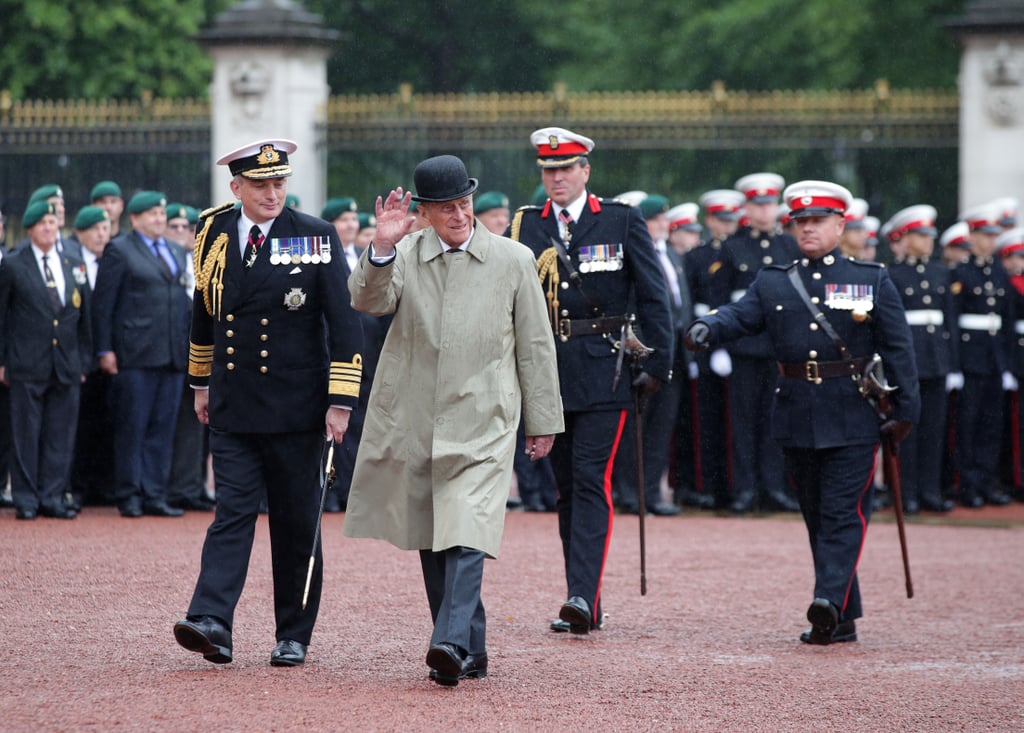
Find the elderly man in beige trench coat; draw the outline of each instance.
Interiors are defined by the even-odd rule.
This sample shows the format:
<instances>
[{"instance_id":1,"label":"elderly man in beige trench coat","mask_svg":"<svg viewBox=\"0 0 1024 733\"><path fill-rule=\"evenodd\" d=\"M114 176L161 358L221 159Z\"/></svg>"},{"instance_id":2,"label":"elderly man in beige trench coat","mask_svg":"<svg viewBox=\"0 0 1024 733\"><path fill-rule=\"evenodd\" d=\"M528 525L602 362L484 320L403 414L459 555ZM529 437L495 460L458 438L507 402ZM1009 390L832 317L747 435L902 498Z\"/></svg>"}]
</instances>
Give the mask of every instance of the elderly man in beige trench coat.
<instances>
[{"instance_id":1,"label":"elderly man in beige trench coat","mask_svg":"<svg viewBox=\"0 0 1024 733\"><path fill-rule=\"evenodd\" d=\"M380 358L355 467L344 530L347 536L383 539L402 549L418 550L434 628L426 661L437 684L452 686L461 679L486 677L485 615L480 596L484 558L498 556L520 415L525 422L527 452L536 460L548 454L556 434L564 430L553 337L533 256L528 247L491 233L473 218L472 194L478 184L458 158L447 154L422 161L414 171L415 197L396 188L383 203L377 198L377 234L348 280L355 309L376 315L395 313ZM409 235L415 217L409 214L410 197L416 199L431 226Z\"/></svg>"}]
</instances>

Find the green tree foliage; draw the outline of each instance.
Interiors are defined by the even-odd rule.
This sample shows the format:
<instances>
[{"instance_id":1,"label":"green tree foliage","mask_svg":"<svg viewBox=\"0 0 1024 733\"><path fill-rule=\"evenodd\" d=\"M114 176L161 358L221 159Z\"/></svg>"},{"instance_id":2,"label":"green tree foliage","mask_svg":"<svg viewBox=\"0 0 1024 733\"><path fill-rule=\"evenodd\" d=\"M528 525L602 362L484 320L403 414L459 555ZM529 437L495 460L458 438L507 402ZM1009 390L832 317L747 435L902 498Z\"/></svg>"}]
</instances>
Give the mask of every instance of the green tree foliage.
<instances>
[{"instance_id":1,"label":"green tree foliage","mask_svg":"<svg viewBox=\"0 0 1024 733\"><path fill-rule=\"evenodd\" d=\"M213 64L196 43L193 35L215 15L235 0L75 0L0 0L0 85L17 98L135 98L148 89L158 96L175 97L205 95Z\"/></svg>"}]
</instances>

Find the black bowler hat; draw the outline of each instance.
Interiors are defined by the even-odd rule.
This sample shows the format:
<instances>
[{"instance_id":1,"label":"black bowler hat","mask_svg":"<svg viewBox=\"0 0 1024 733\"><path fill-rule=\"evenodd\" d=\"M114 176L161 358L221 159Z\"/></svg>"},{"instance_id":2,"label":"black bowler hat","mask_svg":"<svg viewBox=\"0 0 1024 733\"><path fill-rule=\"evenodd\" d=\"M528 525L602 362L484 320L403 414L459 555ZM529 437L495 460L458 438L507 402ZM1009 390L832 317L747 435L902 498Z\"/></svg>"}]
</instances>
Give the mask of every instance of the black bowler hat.
<instances>
[{"instance_id":1,"label":"black bowler hat","mask_svg":"<svg viewBox=\"0 0 1024 733\"><path fill-rule=\"evenodd\" d=\"M469 178L464 164L457 156L441 155L424 160L417 165L414 171L414 182L417 194L412 197L413 201L426 202L446 202L466 197L474 192L479 184L477 178Z\"/></svg>"}]
</instances>

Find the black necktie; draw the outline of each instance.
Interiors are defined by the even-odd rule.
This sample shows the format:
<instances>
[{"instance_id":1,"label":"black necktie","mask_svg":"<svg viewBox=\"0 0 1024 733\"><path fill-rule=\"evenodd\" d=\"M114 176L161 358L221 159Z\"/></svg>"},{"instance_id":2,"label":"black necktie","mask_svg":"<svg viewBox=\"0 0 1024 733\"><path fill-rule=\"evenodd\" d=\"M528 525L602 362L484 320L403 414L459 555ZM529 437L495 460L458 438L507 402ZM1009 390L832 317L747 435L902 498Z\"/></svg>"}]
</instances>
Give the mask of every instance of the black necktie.
<instances>
[{"instance_id":1,"label":"black necktie","mask_svg":"<svg viewBox=\"0 0 1024 733\"><path fill-rule=\"evenodd\" d=\"M42 254L43 271L48 294L50 298L54 312L59 313L63 307L53 274L48 263L48 254Z\"/></svg>"},{"instance_id":2,"label":"black necktie","mask_svg":"<svg viewBox=\"0 0 1024 733\"><path fill-rule=\"evenodd\" d=\"M164 271L165 275L169 280L174 278L174 274L171 268L161 251L161 240L154 240L153 246L154 252L159 263Z\"/></svg>"},{"instance_id":3,"label":"black necktie","mask_svg":"<svg viewBox=\"0 0 1024 733\"><path fill-rule=\"evenodd\" d=\"M246 268L252 268L255 262L261 245L265 237L258 226L253 225L249 233L247 250L244 264Z\"/></svg>"},{"instance_id":4,"label":"black necktie","mask_svg":"<svg viewBox=\"0 0 1024 733\"><path fill-rule=\"evenodd\" d=\"M565 243L567 247L571 244L574 220L573 218L566 209L562 209L559 213L559 217L565 226Z\"/></svg>"}]
</instances>

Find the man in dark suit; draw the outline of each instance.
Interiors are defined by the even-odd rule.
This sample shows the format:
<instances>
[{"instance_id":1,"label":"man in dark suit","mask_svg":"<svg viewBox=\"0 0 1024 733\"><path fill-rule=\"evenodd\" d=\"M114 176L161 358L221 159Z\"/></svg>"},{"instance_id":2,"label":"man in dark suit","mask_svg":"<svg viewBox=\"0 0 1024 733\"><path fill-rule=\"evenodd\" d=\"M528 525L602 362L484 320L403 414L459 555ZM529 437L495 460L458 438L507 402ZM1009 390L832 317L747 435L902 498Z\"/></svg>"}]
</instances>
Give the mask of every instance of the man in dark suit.
<instances>
[{"instance_id":1,"label":"man in dark suit","mask_svg":"<svg viewBox=\"0 0 1024 733\"><path fill-rule=\"evenodd\" d=\"M782 446L787 476L796 491L809 536L815 573L814 598L806 614L813 627L801 635L801 642L822 645L856 640L855 620L863 615L857 573L871 511L875 457L881 436L897 441L906 436L919 415L920 403L911 335L900 298L886 270L876 263L858 262L842 257L838 247L845 211L853 199L848 190L831 182L804 181L788 186L783 195L797 224L798 244L803 257L796 262L768 265L760 271L742 298L700 318L686 331L687 348L706 349L746 336L765 333L778 360L775 393L771 411L771 436ZM859 391L860 379L876 353L881 356L890 385L897 389L890 395L894 404L891 416L880 424L878 413Z\"/></svg>"},{"instance_id":2,"label":"man in dark suit","mask_svg":"<svg viewBox=\"0 0 1024 733\"><path fill-rule=\"evenodd\" d=\"M166 226L166 200L162 193L142 190L130 198L127 208L133 230L107 245L99 265L93 297L93 325L96 350L101 370L114 376L111 389L116 424L114 439L116 493L121 516L181 516L183 511L166 505L175 419L182 392L187 351L189 298L186 286L186 253L180 245L164 238Z\"/></svg>"},{"instance_id":3,"label":"man in dark suit","mask_svg":"<svg viewBox=\"0 0 1024 733\"><path fill-rule=\"evenodd\" d=\"M618 201L598 198L586 189L591 169L587 157L594 146L593 140L560 127L537 129L531 136L548 199L543 205L520 207L513 220L510 237L529 246L535 253L555 335L560 384L566 428L550 455L559 493L558 510L568 592L552 630L586 634L602 624L601 587L613 515L610 477L632 401L632 387L650 395L671 378L672 344L671 316L662 270L643 217L637 208ZM623 337L629 331L629 307L636 307L637 325L646 346L655 349L634 379L622 350Z\"/></svg>"},{"instance_id":4,"label":"man in dark suit","mask_svg":"<svg viewBox=\"0 0 1024 733\"><path fill-rule=\"evenodd\" d=\"M58 222L54 205L44 199L28 206L23 219L31 244L5 256L0 267L0 379L10 387L14 458L11 470L13 499L19 519L33 520L38 515L72 520L78 512L66 505L79 404L79 388L90 361L89 304L84 263L56 253Z\"/></svg>"},{"instance_id":5,"label":"man in dark suit","mask_svg":"<svg viewBox=\"0 0 1024 733\"><path fill-rule=\"evenodd\" d=\"M341 443L360 392L362 339L359 321L350 301L340 241L331 224L286 207L287 178L292 172L288 157L297 147L288 140L260 140L221 157L217 163L231 167L231 190L242 206L229 203L203 212L196 244L196 283L189 356L189 372L199 421L209 425L216 489L215 517L207 533L199 576L186 617L173 627L178 644L214 663L231 663L233 613L245 582L262 492L268 499L277 643L269 660L274 667L303 665L319 608L323 574L321 544L314 545L320 502L319 467L324 465L325 437ZM307 599L303 597L311 551L316 557Z\"/></svg>"}]
</instances>

